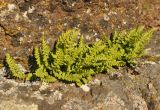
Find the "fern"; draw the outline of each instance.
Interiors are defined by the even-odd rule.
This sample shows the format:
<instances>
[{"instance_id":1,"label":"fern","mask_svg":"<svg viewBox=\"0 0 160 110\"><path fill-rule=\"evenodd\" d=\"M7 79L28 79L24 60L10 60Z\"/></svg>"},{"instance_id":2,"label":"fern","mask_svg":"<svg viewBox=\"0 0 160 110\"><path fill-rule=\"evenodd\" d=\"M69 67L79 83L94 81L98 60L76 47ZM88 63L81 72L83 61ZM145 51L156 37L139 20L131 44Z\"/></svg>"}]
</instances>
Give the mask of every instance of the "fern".
<instances>
[{"instance_id":1,"label":"fern","mask_svg":"<svg viewBox=\"0 0 160 110\"><path fill-rule=\"evenodd\" d=\"M152 29L148 31L144 31L144 27L139 27L134 29L133 29L128 32L124 31L120 32L115 32L110 38L104 35L104 39L98 41L93 43L92 45L88 45L85 41L83 37L79 35L79 31L74 30L70 30L64 33L60 36L54 49L51 51L49 46L42 36L41 47L36 47L34 50L34 55L37 65L35 65L36 70L32 70L33 72L29 72L25 76L25 74L19 71L18 67L13 58L8 54L6 54L6 61L11 72L11 76L22 79L24 78L27 80L38 79L42 81L48 82L54 82L57 80L72 82L76 83L79 86L86 83L90 80L93 75L106 71L112 70L112 67L118 67L127 65L131 66L135 64L136 59L143 55L143 50L145 46L148 42L151 37L154 30Z\"/></svg>"},{"instance_id":2,"label":"fern","mask_svg":"<svg viewBox=\"0 0 160 110\"><path fill-rule=\"evenodd\" d=\"M49 82L47 83L51 82L55 82L56 80L53 76L49 75L45 68L42 66L36 70L34 74L39 78L41 78L39 79L45 82Z\"/></svg>"},{"instance_id":3,"label":"fern","mask_svg":"<svg viewBox=\"0 0 160 110\"><path fill-rule=\"evenodd\" d=\"M50 48L49 47L44 39L44 37L42 37L42 39L41 48L39 48L35 47L34 51L34 55L36 59L37 64L39 67L43 65L44 66L47 68L49 68L50 67L48 59L49 59L50 52Z\"/></svg>"},{"instance_id":4,"label":"fern","mask_svg":"<svg viewBox=\"0 0 160 110\"><path fill-rule=\"evenodd\" d=\"M47 82L54 82L57 80L52 76L50 74L51 66L49 61L50 57L49 59L50 53L50 49L48 45L44 39L44 37L42 37L41 47L39 48L35 47L34 52L34 56L36 60L37 65L37 69L34 71L33 75L34 75L41 80Z\"/></svg>"},{"instance_id":5,"label":"fern","mask_svg":"<svg viewBox=\"0 0 160 110\"><path fill-rule=\"evenodd\" d=\"M18 66L15 62L15 60L10 56L11 55L7 53L6 56L6 61L9 68L11 72L11 77L19 78L20 79L24 79L25 78L25 74L19 70Z\"/></svg>"},{"instance_id":6,"label":"fern","mask_svg":"<svg viewBox=\"0 0 160 110\"><path fill-rule=\"evenodd\" d=\"M34 56L36 60L37 66L38 66L34 73L33 74L41 80L47 82L54 82L57 80L47 72L50 72L51 68L51 66L49 60L50 53L50 49L48 45L44 39L44 37L42 37L42 40L41 47L39 48L36 47L34 50Z\"/></svg>"},{"instance_id":7,"label":"fern","mask_svg":"<svg viewBox=\"0 0 160 110\"><path fill-rule=\"evenodd\" d=\"M32 81L33 73L28 73L26 76L26 80L28 81Z\"/></svg>"},{"instance_id":8,"label":"fern","mask_svg":"<svg viewBox=\"0 0 160 110\"><path fill-rule=\"evenodd\" d=\"M43 36L42 38L42 42L41 51L42 61L45 67L48 68L50 67L48 59L49 59L50 52L50 48L46 42Z\"/></svg>"},{"instance_id":9,"label":"fern","mask_svg":"<svg viewBox=\"0 0 160 110\"><path fill-rule=\"evenodd\" d=\"M34 56L36 60L37 66L40 67L42 65L41 56L39 49L40 48L35 47L34 50Z\"/></svg>"},{"instance_id":10,"label":"fern","mask_svg":"<svg viewBox=\"0 0 160 110\"><path fill-rule=\"evenodd\" d=\"M122 65L126 64L125 63L129 65L131 65L135 64L135 59L142 56L143 55L143 51L144 47L149 41L154 31L154 29L152 29L148 31L144 32L144 27L142 26L139 27L131 30L127 33L126 31L119 32L115 32L113 36L112 35L112 39L108 40L107 38L106 42L107 40L106 44L107 44L109 49L114 49L115 52L117 56L113 56L116 57L117 57L118 61L119 59ZM113 55L115 54L110 53ZM119 64L118 66L120 66Z\"/></svg>"},{"instance_id":11,"label":"fern","mask_svg":"<svg viewBox=\"0 0 160 110\"><path fill-rule=\"evenodd\" d=\"M58 78L60 80L66 80L70 82L75 82L79 85L82 84L81 81L83 79L89 76L86 75L88 75L85 70L83 65L82 66L83 60L88 49L87 45L84 42L84 40L82 36L80 38L78 42L78 38L79 32L74 30L71 30L61 35L57 43L56 48L53 70L54 76Z\"/></svg>"}]
</instances>

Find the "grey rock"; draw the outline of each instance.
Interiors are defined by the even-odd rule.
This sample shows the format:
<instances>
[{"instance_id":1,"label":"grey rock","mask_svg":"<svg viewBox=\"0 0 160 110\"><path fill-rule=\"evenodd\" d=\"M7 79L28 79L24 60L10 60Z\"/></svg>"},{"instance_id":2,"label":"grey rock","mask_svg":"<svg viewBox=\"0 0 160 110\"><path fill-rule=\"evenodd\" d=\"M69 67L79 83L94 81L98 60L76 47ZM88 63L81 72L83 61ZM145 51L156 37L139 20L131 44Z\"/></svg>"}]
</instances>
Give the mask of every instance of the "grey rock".
<instances>
[{"instance_id":1,"label":"grey rock","mask_svg":"<svg viewBox=\"0 0 160 110\"><path fill-rule=\"evenodd\" d=\"M44 32L47 40L50 39L50 45L53 47L52 43L56 41L58 36L65 30L75 27L79 29L80 27L80 32L86 37L86 41L90 43L93 39L98 40L101 33L106 32L109 36L112 32L112 29L124 27L128 29L138 24L146 23L147 27L155 26L159 28L159 23L152 19L160 20L155 16L158 16L159 3L153 4L151 2L149 14L154 7L154 14L150 15L145 15L146 12L141 11L139 6L146 4L138 4L131 0L105 0L105 3L98 0L47 0L1 0L0 7L0 61L4 59L6 52L12 53L10 55L21 57L27 61L27 58L34 46L40 44L40 38ZM156 62L146 62L144 61L136 71L140 74L132 74L124 70L116 72L110 75L98 75L93 78L97 79L87 85L89 85L88 93L82 90L82 89L75 86L58 82L51 84L47 84L39 82L22 82L17 80L4 78L6 71L5 67L0 69L0 110L160 110L160 73L159 75L160 68L160 64ZM146 51L148 55L158 56L160 52L160 31L156 31L150 43L147 47ZM26 73L26 68L19 64L19 69ZM146 21L142 20L145 16Z\"/></svg>"},{"instance_id":2,"label":"grey rock","mask_svg":"<svg viewBox=\"0 0 160 110\"><path fill-rule=\"evenodd\" d=\"M5 100L1 101L0 102L0 110L38 110L38 105L34 104L26 104L22 103L16 104L16 101L15 100L11 100L3 101Z\"/></svg>"},{"instance_id":3,"label":"grey rock","mask_svg":"<svg viewBox=\"0 0 160 110\"><path fill-rule=\"evenodd\" d=\"M159 71L160 65L158 64L152 65L146 64L141 67L137 68L140 73L139 75L132 75L124 71L119 72L122 73L121 78L115 79L110 79L109 75L99 77L95 80L89 84L89 89L90 88L88 92L83 91L81 88L78 88L74 85L65 84L59 83L55 83L51 84L36 82L31 83L29 82L24 83L20 82L16 82L16 81L11 79L3 80L5 79L0 80L0 102L1 100L0 106L2 110L8 110L12 108L15 109L23 109L27 110L30 109L39 110L44 110L46 109L51 110L55 107L55 110L76 110L74 109L81 110L100 110L98 109L107 110L148 110L159 107L160 96L160 92L159 79L160 78ZM5 70L1 69L1 74L4 74ZM151 106L147 106L152 102L154 104ZM5 106L5 104L9 104L13 106Z\"/></svg>"}]
</instances>

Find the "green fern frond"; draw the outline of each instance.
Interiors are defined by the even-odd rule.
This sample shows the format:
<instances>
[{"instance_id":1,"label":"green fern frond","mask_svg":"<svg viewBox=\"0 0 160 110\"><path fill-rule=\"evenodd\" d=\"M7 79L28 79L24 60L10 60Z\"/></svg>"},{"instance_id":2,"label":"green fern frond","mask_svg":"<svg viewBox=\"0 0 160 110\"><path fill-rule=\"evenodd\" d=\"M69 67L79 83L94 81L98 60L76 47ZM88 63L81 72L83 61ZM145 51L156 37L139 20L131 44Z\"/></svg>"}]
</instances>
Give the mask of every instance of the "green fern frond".
<instances>
[{"instance_id":1,"label":"green fern frond","mask_svg":"<svg viewBox=\"0 0 160 110\"><path fill-rule=\"evenodd\" d=\"M34 56L36 60L36 62L39 68L42 64L41 59L41 55L39 49L40 48L35 47L34 50Z\"/></svg>"},{"instance_id":2,"label":"green fern frond","mask_svg":"<svg viewBox=\"0 0 160 110\"><path fill-rule=\"evenodd\" d=\"M40 67L36 70L34 74L39 78L40 78L41 81L50 82L55 82L56 81L56 77L55 79L54 77L49 75L45 68L42 66Z\"/></svg>"},{"instance_id":3,"label":"green fern frond","mask_svg":"<svg viewBox=\"0 0 160 110\"><path fill-rule=\"evenodd\" d=\"M24 79L25 78L25 74L19 70L18 66L15 62L15 60L10 56L11 55L7 53L6 56L6 62L11 72L11 77L19 78L20 79Z\"/></svg>"},{"instance_id":4,"label":"green fern frond","mask_svg":"<svg viewBox=\"0 0 160 110\"><path fill-rule=\"evenodd\" d=\"M41 52L43 63L45 66L45 67L49 67L48 59L49 59L50 52L50 48L44 38L43 36L42 38L41 51Z\"/></svg>"},{"instance_id":5,"label":"green fern frond","mask_svg":"<svg viewBox=\"0 0 160 110\"><path fill-rule=\"evenodd\" d=\"M47 83L52 83L57 81L57 79L55 77L48 75L46 76L42 79L41 80Z\"/></svg>"},{"instance_id":6,"label":"green fern frond","mask_svg":"<svg viewBox=\"0 0 160 110\"><path fill-rule=\"evenodd\" d=\"M26 76L26 80L29 81L32 79L33 75L33 73L28 73Z\"/></svg>"}]
</instances>

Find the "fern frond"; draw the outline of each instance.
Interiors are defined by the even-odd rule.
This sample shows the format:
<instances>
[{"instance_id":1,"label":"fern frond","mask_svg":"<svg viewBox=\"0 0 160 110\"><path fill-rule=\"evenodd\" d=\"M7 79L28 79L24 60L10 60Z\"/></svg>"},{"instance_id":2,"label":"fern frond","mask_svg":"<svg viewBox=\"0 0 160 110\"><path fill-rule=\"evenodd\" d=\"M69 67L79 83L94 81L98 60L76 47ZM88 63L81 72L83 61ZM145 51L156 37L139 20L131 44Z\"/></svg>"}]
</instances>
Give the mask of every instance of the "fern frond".
<instances>
[{"instance_id":1,"label":"fern frond","mask_svg":"<svg viewBox=\"0 0 160 110\"><path fill-rule=\"evenodd\" d=\"M34 50L34 56L36 60L36 62L39 68L42 64L41 59L41 55L39 49L40 48L35 47Z\"/></svg>"},{"instance_id":2,"label":"fern frond","mask_svg":"<svg viewBox=\"0 0 160 110\"><path fill-rule=\"evenodd\" d=\"M48 61L50 53L50 48L44 38L45 37L42 37L41 50L42 59L43 63L45 66L45 67L49 67L49 65Z\"/></svg>"},{"instance_id":3,"label":"fern frond","mask_svg":"<svg viewBox=\"0 0 160 110\"><path fill-rule=\"evenodd\" d=\"M7 53L6 56L6 62L11 72L11 77L19 78L20 79L24 79L25 78L25 74L19 70L18 66L15 62L15 60L10 56L11 55Z\"/></svg>"},{"instance_id":4,"label":"fern frond","mask_svg":"<svg viewBox=\"0 0 160 110\"><path fill-rule=\"evenodd\" d=\"M26 76L26 80L29 81L32 79L33 75L33 73L28 73Z\"/></svg>"},{"instance_id":5,"label":"fern frond","mask_svg":"<svg viewBox=\"0 0 160 110\"><path fill-rule=\"evenodd\" d=\"M36 70L34 74L39 78L40 78L40 80L47 82L55 82L56 81L56 77L55 79L54 77L49 75L45 68L42 66L40 67Z\"/></svg>"},{"instance_id":6,"label":"fern frond","mask_svg":"<svg viewBox=\"0 0 160 110\"><path fill-rule=\"evenodd\" d=\"M58 80L54 77L49 75L48 75L46 76L42 79L41 80L48 83L52 83Z\"/></svg>"}]
</instances>

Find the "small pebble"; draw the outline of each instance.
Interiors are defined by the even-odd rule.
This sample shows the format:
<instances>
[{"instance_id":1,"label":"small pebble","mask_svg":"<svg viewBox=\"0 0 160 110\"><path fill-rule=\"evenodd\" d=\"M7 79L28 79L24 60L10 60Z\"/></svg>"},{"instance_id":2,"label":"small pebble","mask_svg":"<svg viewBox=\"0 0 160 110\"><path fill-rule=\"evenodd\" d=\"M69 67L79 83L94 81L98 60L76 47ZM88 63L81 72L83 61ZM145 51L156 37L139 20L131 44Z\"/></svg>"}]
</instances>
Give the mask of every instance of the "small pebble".
<instances>
[{"instance_id":1,"label":"small pebble","mask_svg":"<svg viewBox=\"0 0 160 110\"><path fill-rule=\"evenodd\" d=\"M110 19L108 15L106 14L104 14L103 17L105 21L108 21Z\"/></svg>"},{"instance_id":2,"label":"small pebble","mask_svg":"<svg viewBox=\"0 0 160 110\"><path fill-rule=\"evenodd\" d=\"M88 92L90 91L90 87L85 84L86 85L83 85L80 87L83 91Z\"/></svg>"},{"instance_id":3,"label":"small pebble","mask_svg":"<svg viewBox=\"0 0 160 110\"><path fill-rule=\"evenodd\" d=\"M29 7L28 13L31 13L36 9L32 6L31 8Z\"/></svg>"},{"instance_id":4,"label":"small pebble","mask_svg":"<svg viewBox=\"0 0 160 110\"><path fill-rule=\"evenodd\" d=\"M153 65L157 63L156 62L150 61L145 61L144 64L149 64Z\"/></svg>"},{"instance_id":5,"label":"small pebble","mask_svg":"<svg viewBox=\"0 0 160 110\"><path fill-rule=\"evenodd\" d=\"M89 14L91 13L91 9L87 9L86 13Z\"/></svg>"}]
</instances>

